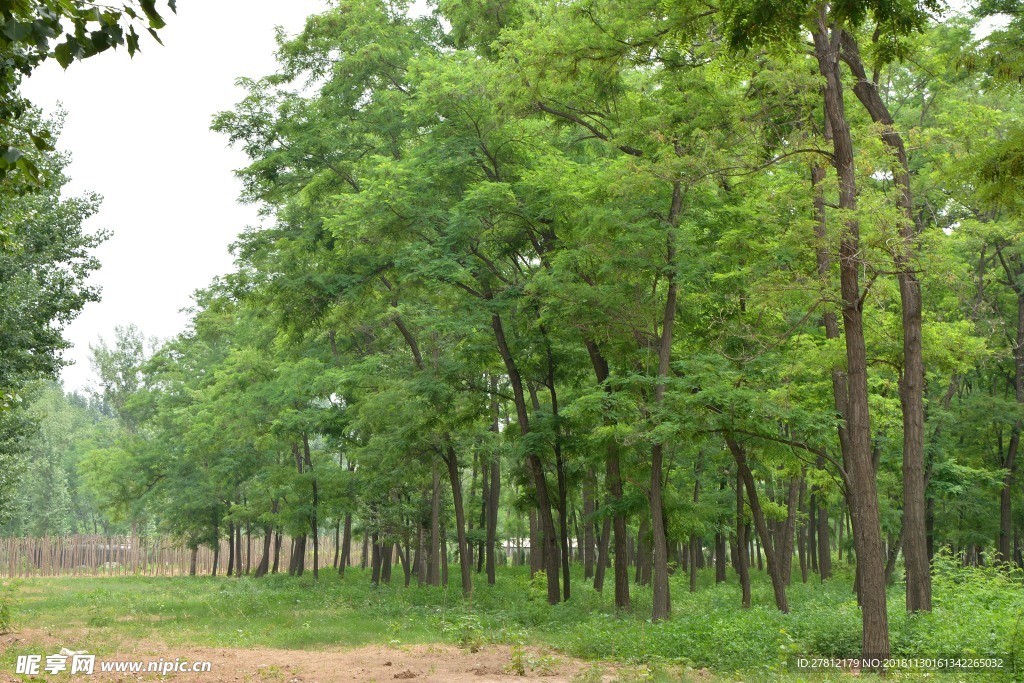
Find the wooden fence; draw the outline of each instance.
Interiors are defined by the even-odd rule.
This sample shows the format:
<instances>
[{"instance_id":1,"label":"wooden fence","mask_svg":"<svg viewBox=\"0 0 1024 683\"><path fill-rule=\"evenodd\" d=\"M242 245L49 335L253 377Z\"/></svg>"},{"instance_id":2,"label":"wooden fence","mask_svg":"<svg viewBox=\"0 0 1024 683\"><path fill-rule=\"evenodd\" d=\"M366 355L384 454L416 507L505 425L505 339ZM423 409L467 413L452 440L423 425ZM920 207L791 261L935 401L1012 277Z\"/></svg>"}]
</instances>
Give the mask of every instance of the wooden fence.
<instances>
[{"instance_id":1,"label":"wooden fence","mask_svg":"<svg viewBox=\"0 0 1024 683\"><path fill-rule=\"evenodd\" d=\"M163 576L188 575L192 560L192 551L166 537L100 536L80 535L63 537L25 538L0 538L0 577L81 576ZM243 539L242 546L243 568L254 572L262 556L263 536L254 536L250 543ZM332 567L335 553L335 541L331 533L320 538L319 561L321 569ZM204 545L196 551L196 574L211 574L214 558L214 549ZM282 538L279 571L287 571L292 545L290 538ZM218 575L226 572L229 553L228 541L223 539L219 550ZM306 571L312 571L313 550L310 538L307 542L305 566ZM351 564L360 564L361 547L353 541Z\"/></svg>"}]
</instances>

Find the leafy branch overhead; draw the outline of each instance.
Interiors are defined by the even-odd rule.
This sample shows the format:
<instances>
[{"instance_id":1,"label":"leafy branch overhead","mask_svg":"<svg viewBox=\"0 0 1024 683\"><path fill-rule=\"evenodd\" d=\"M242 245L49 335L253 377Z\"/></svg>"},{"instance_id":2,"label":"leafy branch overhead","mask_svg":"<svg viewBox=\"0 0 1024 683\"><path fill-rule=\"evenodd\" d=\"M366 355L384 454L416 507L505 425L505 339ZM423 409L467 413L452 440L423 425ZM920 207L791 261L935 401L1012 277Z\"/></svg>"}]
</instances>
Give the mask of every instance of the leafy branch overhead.
<instances>
[{"instance_id":1,"label":"leafy branch overhead","mask_svg":"<svg viewBox=\"0 0 1024 683\"><path fill-rule=\"evenodd\" d=\"M38 164L23 149L27 143L40 152L50 152L54 149L49 134L24 123L22 118L30 105L19 94L20 82L48 59L54 59L66 70L75 60L83 60L119 46L125 46L131 57L140 50L140 37L137 29L146 31L159 43L158 31L165 26L165 21L154 0L141 0L114 6L78 0L0 0L0 180L12 172L19 171L28 176L37 186L40 180ZM168 10L176 12L176 0L167 0Z\"/></svg>"}]
</instances>

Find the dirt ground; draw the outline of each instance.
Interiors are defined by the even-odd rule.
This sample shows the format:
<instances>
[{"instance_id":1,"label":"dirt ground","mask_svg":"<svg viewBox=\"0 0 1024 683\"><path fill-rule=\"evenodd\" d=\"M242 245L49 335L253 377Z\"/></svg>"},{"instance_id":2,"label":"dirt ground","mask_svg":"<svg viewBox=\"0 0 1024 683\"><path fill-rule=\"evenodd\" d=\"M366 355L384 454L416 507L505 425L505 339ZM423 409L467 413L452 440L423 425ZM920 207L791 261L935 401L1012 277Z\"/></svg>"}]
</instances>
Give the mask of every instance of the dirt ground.
<instances>
[{"instance_id":1,"label":"dirt ground","mask_svg":"<svg viewBox=\"0 0 1024 683\"><path fill-rule=\"evenodd\" d=\"M478 683L534 679L555 683L612 681L617 677L613 667L576 660L561 654L533 647L515 648L507 646L487 645L474 652L449 645L405 645L393 647L373 646L322 651L266 649L239 649L196 647L169 647L161 643L126 643L114 654L97 656L94 675L42 674L31 678L35 680L68 680L137 683L141 681L165 680L169 683L276 683L385 682L406 680L427 682ZM125 661L149 662L161 659L172 662L176 659L212 663L209 673L169 673L163 677L155 673L100 672L102 662ZM29 646L45 648L40 653L44 656L60 653L61 643L45 631L31 630L0 636L0 653L14 646L23 651ZM23 681L10 666L10 671L0 671L0 681Z\"/></svg>"}]
</instances>

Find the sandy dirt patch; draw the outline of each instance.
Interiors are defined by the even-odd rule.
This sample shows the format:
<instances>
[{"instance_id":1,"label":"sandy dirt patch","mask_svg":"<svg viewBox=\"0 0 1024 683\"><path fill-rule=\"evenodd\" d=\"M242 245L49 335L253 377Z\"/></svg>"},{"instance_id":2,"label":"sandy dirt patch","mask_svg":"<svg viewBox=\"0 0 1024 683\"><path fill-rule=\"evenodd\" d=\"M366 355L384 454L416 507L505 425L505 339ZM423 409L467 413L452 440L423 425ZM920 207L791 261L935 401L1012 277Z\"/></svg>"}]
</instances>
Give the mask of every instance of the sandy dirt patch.
<instances>
[{"instance_id":1,"label":"sandy dirt patch","mask_svg":"<svg viewBox=\"0 0 1024 683\"><path fill-rule=\"evenodd\" d=\"M406 645L393 647L373 646L322 651L288 650L266 648L236 649L187 646L171 647L157 643L139 643L118 648L117 653L97 657L95 673L91 676L62 674L56 677L44 673L33 680L66 680L132 683L163 680L172 683L323 683L350 681L383 683L393 681L472 683L505 682L527 679L557 683L611 681L616 677L613 667L580 661L559 653L533 647L517 648L494 645L485 646L474 652L449 645ZM178 672L163 676L150 672L133 673L100 671L101 663L120 661L151 662L161 658L167 661L211 662L210 673ZM48 648L38 654L57 654L62 646L58 639L44 631L32 629L0 637L0 652L15 646L23 650L28 646ZM12 671L0 671L0 681L24 681Z\"/></svg>"}]
</instances>

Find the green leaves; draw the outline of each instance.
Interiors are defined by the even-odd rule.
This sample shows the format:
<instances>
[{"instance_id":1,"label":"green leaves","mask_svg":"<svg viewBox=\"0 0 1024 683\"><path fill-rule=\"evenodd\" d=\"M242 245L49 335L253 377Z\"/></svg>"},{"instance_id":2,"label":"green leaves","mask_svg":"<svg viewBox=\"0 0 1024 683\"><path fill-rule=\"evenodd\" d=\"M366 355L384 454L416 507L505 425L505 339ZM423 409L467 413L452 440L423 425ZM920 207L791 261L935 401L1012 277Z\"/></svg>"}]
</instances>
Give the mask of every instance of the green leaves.
<instances>
[{"instance_id":1,"label":"green leaves","mask_svg":"<svg viewBox=\"0 0 1024 683\"><path fill-rule=\"evenodd\" d=\"M11 139L10 130L19 127L19 119L25 107L17 94L21 79L50 57L66 70L74 61L85 59L121 45L127 45L129 55L134 55L140 47L134 24L144 16L150 33L159 44L160 40L157 30L166 25L157 9L155 0L141 1L142 15L135 11L133 1L114 7L81 0L24 0L4 10L0 27L0 146L13 147L16 143ZM36 163L30 159L20 163L10 162L0 168L0 180L16 171L27 177L30 184L38 187L41 181ZM172 12L176 10L173 0L167 3ZM25 131L31 136L40 136L39 131ZM46 147L36 143L37 149L41 151Z\"/></svg>"}]
</instances>

